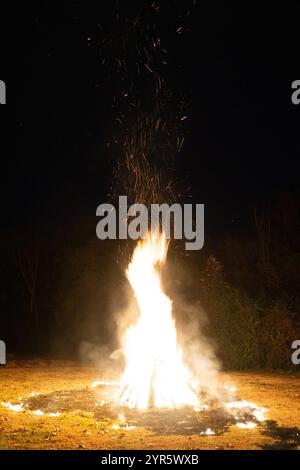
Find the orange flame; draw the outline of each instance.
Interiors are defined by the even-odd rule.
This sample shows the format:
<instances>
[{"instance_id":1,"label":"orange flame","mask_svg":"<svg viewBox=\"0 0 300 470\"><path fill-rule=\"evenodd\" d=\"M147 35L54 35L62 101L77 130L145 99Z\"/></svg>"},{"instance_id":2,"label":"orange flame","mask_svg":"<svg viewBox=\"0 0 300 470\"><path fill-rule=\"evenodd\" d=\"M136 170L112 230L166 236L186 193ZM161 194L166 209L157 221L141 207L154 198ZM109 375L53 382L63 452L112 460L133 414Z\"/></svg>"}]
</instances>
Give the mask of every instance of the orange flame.
<instances>
[{"instance_id":1,"label":"orange flame","mask_svg":"<svg viewBox=\"0 0 300 470\"><path fill-rule=\"evenodd\" d=\"M118 396L119 402L133 408L143 409L151 406L172 408L187 405L198 405L198 398L193 388L192 379L190 372L184 363L182 351L178 346L175 323L172 314L172 302L162 290L159 266L165 262L168 248L168 242L163 234L150 234L147 239L138 242L126 272L127 277L133 289L138 304L140 315L138 321L126 331L124 342L124 350L126 361L126 366L121 381Z\"/></svg>"}]
</instances>

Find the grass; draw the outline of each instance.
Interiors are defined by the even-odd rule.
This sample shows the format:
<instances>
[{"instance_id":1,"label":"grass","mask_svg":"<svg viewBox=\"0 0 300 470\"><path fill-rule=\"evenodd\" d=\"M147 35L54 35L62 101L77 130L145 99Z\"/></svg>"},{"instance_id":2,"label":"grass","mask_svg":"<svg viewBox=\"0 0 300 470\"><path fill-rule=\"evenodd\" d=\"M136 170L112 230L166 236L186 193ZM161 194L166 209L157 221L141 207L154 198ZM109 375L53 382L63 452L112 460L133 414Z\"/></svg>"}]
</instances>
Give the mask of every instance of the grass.
<instances>
[{"instance_id":1,"label":"grass","mask_svg":"<svg viewBox=\"0 0 300 470\"><path fill-rule=\"evenodd\" d=\"M5 367L0 367L0 401L18 402L29 397L33 391L53 398L58 391L65 393L64 411L56 418L47 415L37 416L30 411L16 412L0 406L0 449L215 449L246 449L283 448L300 449L300 417L299 404L300 376L284 373L239 373L223 374L223 378L237 386L239 397L268 408L266 423L253 429L240 429L233 425L229 425L219 435L201 436L192 429L190 433L171 433L166 430L159 432L141 424L132 430L112 428L112 422L117 423L119 418L108 415L104 407L93 411L84 394L88 397L91 383L102 377L98 370L70 362L36 360L30 361L12 362ZM77 399L81 392L83 398Z\"/></svg>"}]
</instances>

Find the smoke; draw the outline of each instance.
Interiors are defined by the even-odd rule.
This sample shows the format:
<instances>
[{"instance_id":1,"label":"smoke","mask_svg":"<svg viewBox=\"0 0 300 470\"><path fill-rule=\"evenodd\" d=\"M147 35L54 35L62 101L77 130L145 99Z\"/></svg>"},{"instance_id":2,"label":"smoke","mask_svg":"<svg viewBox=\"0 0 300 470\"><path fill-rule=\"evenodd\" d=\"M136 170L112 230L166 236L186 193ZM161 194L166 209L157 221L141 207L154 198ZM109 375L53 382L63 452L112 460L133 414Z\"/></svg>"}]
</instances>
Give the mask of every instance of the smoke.
<instances>
[{"instance_id":1,"label":"smoke","mask_svg":"<svg viewBox=\"0 0 300 470\"><path fill-rule=\"evenodd\" d=\"M129 326L137 321L139 313L138 307L128 282L124 275L110 292L110 301L107 307L107 316L109 321L109 325L108 329L109 333L107 344L101 344L89 341L81 341L78 353L79 357L82 362L87 363L96 368L101 376L109 380L119 378L125 366L125 358L122 349L122 339L126 330Z\"/></svg>"},{"instance_id":2,"label":"smoke","mask_svg":"<svg viewBox=\"0 0 300 470\"><path fill-rule=\"evenodd\" d=\"M221 357L221 353L215 340L210 337L210 319L201 302L201 291L199 283L199 264L195 265L194 263L190 262L181 250L174 250L175 246L172 242L169 248L169 254L162 275L163 287L166 293L172 301L172 311L176 325L178 344L182 351L185 362L192 374L201 391L215 398L219 401L232 397L228 388L226 393L224 393L224 387L223 376L221 373L222 364Z\"/></svg>"},{"instance_id":3,"label":"smoke","mask_svg":"<svg viewBox=\"0 0 300 470\"><path fill-rule=\"evenodd\" d=\"M122 356L120 350L116 350L112 351L110 347L106 345L97 345L93 343L86 341L82 341L79 347L79 357L82 362L87 363L96 368L100 375L105 378L109 380L114 379L119 376L121 372L123 367L122 360Z\"/></svg>"},{"instance_id":4,"label":"smoke","mask_svg":"<svg viewBox=\"0 0 300 470\"><path fill-rule=\"evenodd\" d=\"M191 372L201 391L217 397L219 394L218 390L222 387L220 381L220 373L221 365L216 353L216 345L206 336L204 332L210 322L201 305L193 305L177 297L173 304L175 312L178 312L176 324L178 341L179 345L182 349L185 362Z\"/></svg>"}]
</instances>

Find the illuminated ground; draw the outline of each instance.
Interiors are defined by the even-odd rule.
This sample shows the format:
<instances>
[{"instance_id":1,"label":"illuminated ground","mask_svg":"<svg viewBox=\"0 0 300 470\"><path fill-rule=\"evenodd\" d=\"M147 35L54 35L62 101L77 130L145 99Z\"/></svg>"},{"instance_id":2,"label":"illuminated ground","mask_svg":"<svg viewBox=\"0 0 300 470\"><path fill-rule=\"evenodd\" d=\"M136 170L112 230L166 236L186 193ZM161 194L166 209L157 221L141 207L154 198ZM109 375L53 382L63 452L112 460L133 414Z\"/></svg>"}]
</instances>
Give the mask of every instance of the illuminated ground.
<instances>
[{"instance_id":1,"label":"illuminated ground","mask_svg":"<svg viewBox=\"0 0 300 470\"><path fill-rule=\"evenodd\" d=\"M26 411L16 411L0 406L0 449L264 449L275 448L300 449L300 376L287 374L238 373L226 374L238 389L239 397L267 408L266 421L252 429L241 429L236 426L234 419L219 408L211 406L209 410L196 413L192 410L138 412L134 410L126 410L107 405L100 406L101 399L109 396L111 388L107 386L100 386L95 389L91 388L91 384L102 376L99 371L72 363L53 361L12 362L4 368L0 368L0 403L22 404ZM216 434L206 436L207 429Z\"/></svg>"}]
</instances>

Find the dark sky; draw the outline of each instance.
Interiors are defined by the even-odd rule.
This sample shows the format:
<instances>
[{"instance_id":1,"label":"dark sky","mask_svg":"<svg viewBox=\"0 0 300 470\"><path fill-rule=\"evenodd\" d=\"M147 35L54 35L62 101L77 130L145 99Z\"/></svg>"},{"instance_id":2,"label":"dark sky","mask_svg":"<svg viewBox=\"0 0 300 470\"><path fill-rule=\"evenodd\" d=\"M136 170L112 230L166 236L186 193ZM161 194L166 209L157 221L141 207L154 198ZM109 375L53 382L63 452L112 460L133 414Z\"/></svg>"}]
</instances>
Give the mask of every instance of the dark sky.
<instances>
[{"instance_id":1,"label":"dark sky","mask_svg":"<svg viewBox=\"0 0 300 470\"><path fill-rule=\"evenodd\" d=\"M139 14L139 21L149 23L155 18L158 34L167 52L167 63L161 72L174 96L174 107L179 96L185 95L187 110L185 147L178 162L178 179L190 186L194 202L204 203L212 227L223 228L243 222L249 206L279 191L295 191L299 186L298 164L300 145L299 132L300 108L291 104L291 82L299 78L299 54L297 37L299 29L299 9L283 11L274 5L267 11L241 6L237 9L214 5L209 11L199 6L203 2L167 0L163 2L96 2L68 1L57 3L46 1L15 4L2 31L2 65L0 78L6 80L8 104L1 112L2 125L2 142L6 151L1 150L3 165L2 182L3 226L8 228L35 221L58 221L85 215L93 218L98 204L105 202L111 179L111 170L105 150L106 140L119 132L114 122L113 99L121 93L122 73L126 84L130 80L142 96L147 93L147 76L144 71L136 81L135 72L129 67L134 60L130 46L119 55L119 49L109 46L109 37L117 44L132 28L132 22ZM118 72L114 62L120 56L129 69ZM148 14L151 3L160 9L156 16Z\"/></svg>"},{"instance_id":2,"label":"dark sky","mask_svg":"<svg viewBox=\"0 0 300 470\"><path fill-rule=\"evenodd\" d=\"M260 7L218 5L214 3L207 9L200 0L122 1L41 1L17 2L1 5L0 26L0 78L7 84L7 105L0 106L1 152L1 239L2 279L1 310L6 313L5 331L0 333L14 347L29 350L37 339L42 347L53 346L51 337L76 350L81 339L98 340L108 335L107 316L110 310L110 290L119 291L124 280L123 269L128 260L128 246L122 253L115 242L100 242L96 237L96 209L99 204L112 201L109 195L118 191L117 186L112 187L112 162L123 159L122 138L131 135L131 129L141 115L151 115L153 106L159 105L167 127L166 140L158 143L163 150L178 136L169 130L174 122L185 138L181 152L176 155L170 175L176 180L177 190L192 203L205 203L205 250L196 253L183 273L192 274L203 253L219 255L218 246L229 235L240 241L242 250L255 235L253 228L253 206L284 192L292 195L299 202L299 137L300 107L291 103L291 83L300 78L299 55L299 7L268 6L266 12ZM31 254L40 249L37 301L39 316L38 325L29 309L29 297L19 269L16 253ZM234 257L225 247L222 260L231 281L256 294L261 286L254 267L235 269ZM153 97L154 76L163 80L163 100L156 103ZM198 286L187 280L183 290L194 296L198 293ZM293 231L291 245L298 254L298 233ZM153 157L158 168L165 166L158 151ZM292 271L286 282L295 291ZM281 243L280 222L275 228ZM125 171L120 183L126 183L128 176ZM37 338L36 327L44 334Z\"/></svg>"}]
</instances>

